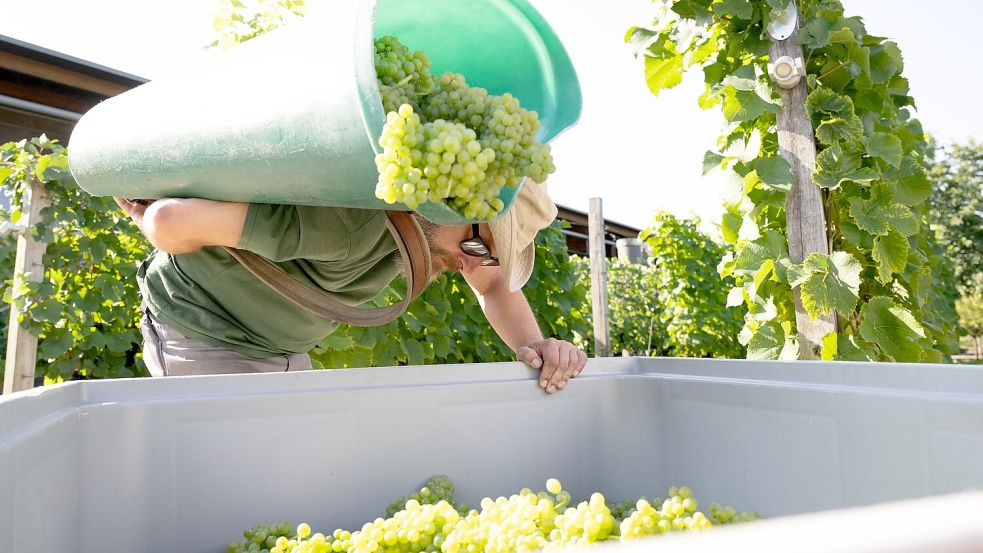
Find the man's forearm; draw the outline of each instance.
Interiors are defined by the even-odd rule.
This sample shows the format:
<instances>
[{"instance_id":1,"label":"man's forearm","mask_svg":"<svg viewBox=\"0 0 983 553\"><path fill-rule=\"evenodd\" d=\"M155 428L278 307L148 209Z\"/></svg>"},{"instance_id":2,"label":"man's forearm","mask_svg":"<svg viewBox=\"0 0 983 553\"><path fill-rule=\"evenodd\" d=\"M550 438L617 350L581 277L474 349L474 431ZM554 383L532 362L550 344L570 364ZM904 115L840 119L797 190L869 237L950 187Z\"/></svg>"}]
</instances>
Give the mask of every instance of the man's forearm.
<instances>
[{"instance_id":1,"label":"man's forearm","mask_svg":"<svg viewBox=\"0 0 983 553\"><path fill-rule=\"evenodd\" d=\"M482 308L489 323L508 346L514 350L526 345L543 340L541 331L526 299L521 291L511 292L507 290L503 286L489 291L481 298Z\"/></svg>"}]
</instances>

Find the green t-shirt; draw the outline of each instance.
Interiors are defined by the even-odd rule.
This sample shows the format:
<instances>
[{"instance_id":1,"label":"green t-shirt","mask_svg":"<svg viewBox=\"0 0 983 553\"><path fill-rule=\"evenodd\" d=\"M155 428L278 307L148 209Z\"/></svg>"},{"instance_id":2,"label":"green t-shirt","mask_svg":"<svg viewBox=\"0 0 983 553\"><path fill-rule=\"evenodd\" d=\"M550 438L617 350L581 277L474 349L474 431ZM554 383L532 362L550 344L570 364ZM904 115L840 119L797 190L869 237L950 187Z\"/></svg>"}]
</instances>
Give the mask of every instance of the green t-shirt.
<instances>
[{"instance_id":1,"label":"green t-shirt","mask_svg":"<svg viewBox=\"0 0 983 553\"><path fill-rule=\"evenodd\" d=\"M138 278L143 299L154 316L189 337L255 357L306 352L338 327L338 323L317 316L285 299L254 276L222 248L208 247L189 254L173 255L155 250L139 269ZM378 295L399 274L393 255L397 247L386 227L385 212L345 208L250 204L238 247L270 259L294 278L314 288L328 291L336 299L349 306L358 306Z\"/></svg>"}]
</instances>

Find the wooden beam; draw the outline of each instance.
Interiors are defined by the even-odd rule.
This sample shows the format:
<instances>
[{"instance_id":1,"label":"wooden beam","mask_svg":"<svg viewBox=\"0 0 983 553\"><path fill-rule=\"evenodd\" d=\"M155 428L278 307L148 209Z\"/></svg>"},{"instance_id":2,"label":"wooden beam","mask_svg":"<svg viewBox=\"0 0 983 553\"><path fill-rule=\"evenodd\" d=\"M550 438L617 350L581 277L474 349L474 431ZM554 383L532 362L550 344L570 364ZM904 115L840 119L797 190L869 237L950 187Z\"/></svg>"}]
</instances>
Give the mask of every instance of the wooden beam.
<instances>
[{"instance_id":1,"label":"wooden beam","mask_svg":"<svg viewBox=\"0 0 983 553\"><path fill-rule=\"evenodd\" d=\"M786 199L786 215L788 244L790 257L793 262L800 263L809 255L816 252L830 254L823 201L820 189L813 183L812 177L816 164L815 134L809 118L804 109L806 94L806 79L802 78L796 86L790 89L777 88L784 103L777 115L779 153L791 166L794 177L794 184ZM800 359L817 359L821 358L822 338L829 333L836 331L836 317L835 313L813 320L806 312L802 304L800 288L793 288L800 355ZM796 40L797 30L784 41L774 41L769 53L771 62L785 55L795 58L803 58L802 46Z\"/></svg>"},{"instance_id":2,"label":"wooden beam","mask_svg":"<svg viewBox=\"0 0 983 553\"><path fill-rule=\"evenodd\" d=\"M111 97L130 89L133 86L111 82L75 71L14 54L0 51L0 67L65 85Z\"/></svg>"},{"instance_id":3,"label":"wooden beam","mask_svg":"<svg viewBox=\"0 0 983 553\"><path fill-rule=\"evenodd\" d=\"M608 299L606 273L606 247L604 238L605 230L601 198L590 198L588 221L589 225L589 245L591 273L592 308L595 351L595 357L605 357L610 355L610 342L608 320Z\"/></svg>"},{"instance_id":4,"label":"wooden beam","mask_svg":"<svg viewBox=\"0 0 983 553\"><path fill-rule=\"evenodd\" d=\"M50 195L39 181L33 178L28 203L26 227L18 236L10 312L8 330L3 393L7 394L32 388L34 384L38 338L18 323L21 313L15 302L24 279L38 283L44 275L43 256L47 245L34 239L32 232L33 227L41 221L41 211L51 203Z\"/></svg>"}]
</instances>

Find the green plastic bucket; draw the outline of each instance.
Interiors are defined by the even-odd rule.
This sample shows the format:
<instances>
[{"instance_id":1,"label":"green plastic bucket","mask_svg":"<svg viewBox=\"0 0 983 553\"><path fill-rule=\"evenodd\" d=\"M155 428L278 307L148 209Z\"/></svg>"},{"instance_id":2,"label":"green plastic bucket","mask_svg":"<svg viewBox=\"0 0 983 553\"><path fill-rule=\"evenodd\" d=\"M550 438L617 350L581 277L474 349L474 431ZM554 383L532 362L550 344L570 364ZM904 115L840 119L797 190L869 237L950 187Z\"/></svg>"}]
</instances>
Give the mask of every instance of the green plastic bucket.
<instances>
[{"instance_id":1,"label":"green plastic bucket","mask_svg":"<svg viewBox=\"0 0 983 553\"><path fill-rule=\"evenodd\" d=\"M131 198L196 197L218 200L385 209L408 209L400 203L390 206L375 197L376 172L374 159L385 118L375 76L373 38L392 34L413 50L424 50L431 59L435 75L448 70L464 74L470 84L484 87L494 94L512 92L526 108L538 111L542 124L538 138L546 143L578 120L581 108L581 94L575 70L559 39L539 13L525 0L369 0L320 3L318 13L223 52L209 52L177 74L163 77L100 103L82 117L70 138L69 159L72 172L79 185L92 195L113 195ZM438 224L457 224L469 221L446 206L427 203L416 210ZM500 196L507 207L513 201L518 189L505 187Z\"/></svg>"}]
</instances>

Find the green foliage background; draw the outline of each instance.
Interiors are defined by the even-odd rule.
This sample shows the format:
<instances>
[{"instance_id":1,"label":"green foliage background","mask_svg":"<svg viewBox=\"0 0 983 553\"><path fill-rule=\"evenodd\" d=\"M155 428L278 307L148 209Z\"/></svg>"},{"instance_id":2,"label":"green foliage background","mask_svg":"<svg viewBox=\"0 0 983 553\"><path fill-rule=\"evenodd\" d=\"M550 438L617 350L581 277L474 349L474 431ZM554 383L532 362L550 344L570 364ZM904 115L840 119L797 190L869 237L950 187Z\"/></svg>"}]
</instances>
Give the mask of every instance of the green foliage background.
<instances>
[{"instance_id":1,"label":"green foliage background","mask_svg":"<svg viewBox=\"0 0 983 553\"><path fill-rule=\"evenodd\" d=\"M52 197L52 205L41 212L43 223L31 229L32 234L49 244L43 259L45 270L43 280L19 290L18 305L25 314L21 322L40 337L37 374L50 380L119 377L145 375L146 371L137 355L141 338L136 322L141 309L136 280L137 265L150 251L144 239L110 198L93 197L78 188L69 173L66 152L62 146L43 137L3 145L0 149L0 186L12 200L10 210L0 209L0 221L16 223L20 220L22 200L33 179L40 181ZM15 251L15 237L11 232L0 243L0 260L9 261L3 264L4 307L0 324L5 355L13 270Z\"/></svg>"},{"instance_id":2,"label":"green foliage background","mask_svg":"<svg viewBox=\"0 0 983 553\"><path fill-rule=\"evenodd\" d=\"M935 184L930 200L930 222L940 242L945 245L946 251L953 264L956 281L961 291L966 295L983 293L983 144L973 141L962 144L956 144L936 150L937 154L928 168L930 177Z\"/></svg>"},{"instance_id":3,"label":"green foliage background","mask_svg":"<svg viewBox=\"0 0 983 553\"><path fill-rule=\"evenodd\" d=\"M720 229L734 251L721 261L720 274L738 279L732 298L739 295L748 308L740 338L752 359L799 358L792 289L798 286L806 312L813 318L836 312L839 331L823 338L823 359L939 362L958 350L954 271L945 251L927 225L931 184L923 166L928 147L904 76L901 52L894 42L868 33L860 17L847 17L839 0L799 0L799 40L804 50L808 95L805 107L815 129L818 154L813 180L823 192L831 251L811 255L801 263L793 263L788 255L784 203L793 180L790 165L778 155L776 120L781 101L772 89L766 70L771 42L763 28L790 6L788 0L667 0L652 27L632 27L624 38L644 60L646 84L655 95L680 83L685 68L700 67L707 85L698 102L705 110L719 105L728 127L705 158L704 171L725 171L732 183Z\"/></svg>"},{"instance_id":4,"label":"green foliage background","mask_svg":"<svg viewBox=\"0 0 983 553\"><path fill-rule=\"evenodd\" d=\"M733 277L721 278L715 266L725 249L698 230L699 220L680 219L666 212L657 212L651 225L642 231L640 238L647 244L650 254L646 264L634 264L617 260L608 260L607 269L611 351L617 354L624 352L634 355L737 358L744 357L745 350L737 338L742 326L744 305L728 306L728 292L735 282ZM588 259L579 259L584 286L589 292L590 268ZM593 327L589 326L584 340L593 348ZM590 297L586 297L587 317L591 320Z\"/></svg>"}]
</instances>

